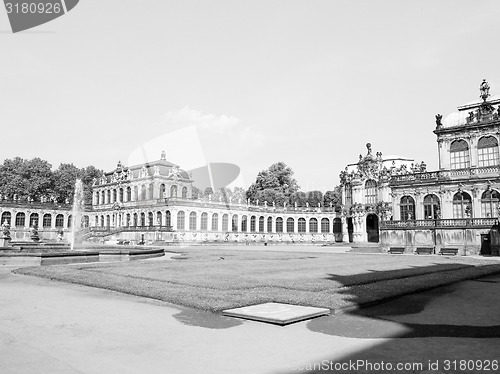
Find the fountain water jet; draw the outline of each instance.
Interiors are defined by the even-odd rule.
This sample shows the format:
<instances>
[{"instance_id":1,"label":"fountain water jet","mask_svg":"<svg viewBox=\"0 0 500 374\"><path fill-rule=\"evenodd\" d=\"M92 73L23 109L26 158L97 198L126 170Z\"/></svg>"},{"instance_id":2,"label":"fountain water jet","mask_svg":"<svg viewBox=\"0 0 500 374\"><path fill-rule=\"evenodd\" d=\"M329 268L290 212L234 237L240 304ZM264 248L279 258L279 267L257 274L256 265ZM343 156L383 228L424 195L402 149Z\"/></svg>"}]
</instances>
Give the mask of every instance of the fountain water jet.
<instances>
[{"instance_id":1,"label":"fountain water jet","mask_svg":"<svg viewBox=\"0 0 500 374\"><path fill-rule=\"evenodd\" d=\"M81 227L82 216L84 203L84 191L83 182L78 178L75 183L72 211L71 241L71 250L73 250L75 244L77 232Z\"/></svg>"}]
</instances>

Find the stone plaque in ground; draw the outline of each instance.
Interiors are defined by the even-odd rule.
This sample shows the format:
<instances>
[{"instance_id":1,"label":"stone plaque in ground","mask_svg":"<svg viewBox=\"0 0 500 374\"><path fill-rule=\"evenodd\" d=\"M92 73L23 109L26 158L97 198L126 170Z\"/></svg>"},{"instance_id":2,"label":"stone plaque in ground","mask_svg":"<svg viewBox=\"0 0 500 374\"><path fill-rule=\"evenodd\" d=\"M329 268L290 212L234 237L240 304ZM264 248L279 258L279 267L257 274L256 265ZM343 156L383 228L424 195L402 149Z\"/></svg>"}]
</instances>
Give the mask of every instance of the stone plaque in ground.
<instances>
[{"instance_id":1,"label":"stone plaque in ground","mask_svg":"<svg viewBox=\"0 0 500 374\"><path fill-rule=\"evenodd\" d=\"M251 306L230 309L223 311L223 315L234 317L259 321L281 325L285 325L296 322L309 319L320 316L329 314L330 310L326 308L321 308L287 304L270 302Z\"/></svg>"}]
</instances>

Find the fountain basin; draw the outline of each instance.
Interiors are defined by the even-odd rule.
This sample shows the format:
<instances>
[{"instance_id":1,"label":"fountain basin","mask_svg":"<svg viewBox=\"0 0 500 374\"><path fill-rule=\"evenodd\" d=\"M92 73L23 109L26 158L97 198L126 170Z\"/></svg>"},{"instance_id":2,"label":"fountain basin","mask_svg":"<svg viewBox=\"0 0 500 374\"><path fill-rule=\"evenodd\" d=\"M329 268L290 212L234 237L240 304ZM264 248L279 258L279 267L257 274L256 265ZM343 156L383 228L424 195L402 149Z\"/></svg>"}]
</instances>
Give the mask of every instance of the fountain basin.
<instances>
[{"instance_id":1,"label":"fountain basin","mask_svg":"<svg viewBox=\"0 0 500 374\"><path fill-rule=\"evenodd\" d=\"M35 266L68 264L100 262L130 261L158 257L164 256L164 248L132 248L128 249L109 247L80 249L76 250L70 250L55 248L49 246L42 248L39 246L36 248L24 248L4 249L0 250L0 265L19 266Z\"/></svg>"}]
</instances>

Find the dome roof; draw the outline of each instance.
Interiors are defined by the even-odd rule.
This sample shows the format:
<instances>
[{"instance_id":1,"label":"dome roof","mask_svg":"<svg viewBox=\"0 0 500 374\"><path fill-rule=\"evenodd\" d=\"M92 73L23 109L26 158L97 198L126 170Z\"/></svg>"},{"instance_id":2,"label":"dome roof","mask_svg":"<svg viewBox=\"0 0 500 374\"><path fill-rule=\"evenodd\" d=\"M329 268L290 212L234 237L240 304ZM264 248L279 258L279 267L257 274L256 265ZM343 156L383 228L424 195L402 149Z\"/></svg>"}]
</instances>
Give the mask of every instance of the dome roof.
<instances>
[{"instance_id":1,"label":"dome roof","mask_svg":"<svg viewBox=\"0 0 500 374\"><path fill-rule=\"evenodd\" d=\"M465 125L467 122L466 118L468 117L468 113L465 111L460 111L458 112L453 112L447 115L441 122L444 128L448 128L453 127Z\"/></svg>"}]
</instances>

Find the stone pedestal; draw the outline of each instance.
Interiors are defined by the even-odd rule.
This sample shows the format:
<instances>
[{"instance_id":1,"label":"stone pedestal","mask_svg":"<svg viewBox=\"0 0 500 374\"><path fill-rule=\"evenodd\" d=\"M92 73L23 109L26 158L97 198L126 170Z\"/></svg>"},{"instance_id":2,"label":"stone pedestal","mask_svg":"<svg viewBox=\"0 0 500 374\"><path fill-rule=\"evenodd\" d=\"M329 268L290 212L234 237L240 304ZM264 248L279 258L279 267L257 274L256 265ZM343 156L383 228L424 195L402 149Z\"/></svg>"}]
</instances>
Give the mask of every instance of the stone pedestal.
<instances>
[{"instance_id":1,"label":"stone pedestal","mask_svg":"<svg viewBox=\"0 0 500 374\"><path fill-rule=\"evenodd\" d=\"M11 246L10 243L11 238L7 237L0 237L0 249L1 251L2 247L9 247Z\"/></svg>"}]
</instances>

